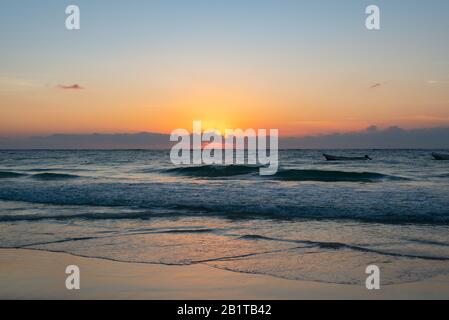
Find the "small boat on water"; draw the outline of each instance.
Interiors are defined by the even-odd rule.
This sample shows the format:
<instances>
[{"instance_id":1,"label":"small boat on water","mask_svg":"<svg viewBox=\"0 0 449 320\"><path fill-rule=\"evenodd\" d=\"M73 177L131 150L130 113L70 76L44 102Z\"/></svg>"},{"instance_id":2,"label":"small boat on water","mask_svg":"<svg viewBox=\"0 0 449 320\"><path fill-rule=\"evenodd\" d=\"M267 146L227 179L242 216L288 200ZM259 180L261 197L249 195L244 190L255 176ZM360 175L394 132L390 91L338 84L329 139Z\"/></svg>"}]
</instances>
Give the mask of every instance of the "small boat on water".
<instances>
[{"instance_id":1,"label":"small boat on water","mask_svg":"<svg viewBox=\"0 0 449 320\"><path fill-rule=\"evenodd\" d=\"M435 159L436 160L449 160L449 154L436 153L432 153L432 155Z\"/></svg>"},{"instance_id":2,"label":"small boat on water","mask_svg":"<svg viewBox=\"0 0 449 320\"><path fill-rule=\"evenodd\" d=\"M327 154L323 154L327 161L352 161L369 160L373 160L367 155L366 155L362 157L351 157L339 156L335 156Z\"/></svg>"}]
</instances>

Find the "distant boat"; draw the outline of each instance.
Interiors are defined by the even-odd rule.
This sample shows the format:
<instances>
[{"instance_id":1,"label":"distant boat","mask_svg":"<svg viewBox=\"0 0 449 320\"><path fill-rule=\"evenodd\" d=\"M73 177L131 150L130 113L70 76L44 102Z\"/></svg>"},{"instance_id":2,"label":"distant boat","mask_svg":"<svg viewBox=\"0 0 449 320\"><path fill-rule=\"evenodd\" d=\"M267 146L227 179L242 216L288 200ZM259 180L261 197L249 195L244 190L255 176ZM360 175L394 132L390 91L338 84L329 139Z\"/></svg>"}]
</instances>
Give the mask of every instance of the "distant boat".
<instances>
[{"instance_id":1,"label":"distant boat","mask_svg":"<svg viewBox=\"0 0 449 320\"><path fill-rule=\"evenodd\" d=\"M323 154L327 161L350 161L357 160L355 161L366 160L373 160L367 155L366 155L362 157L350 157L340 156L336 156L325 154Z\"/></svg>"},{"instance_id":2,"label":"distant boat","mask_svg":"<svg viewBox=\"0 0 449 320\"><path fill-rule=\"evenodd\" d=\"M432 156L436 159L434 160L449 160L449 154L433 153L432 152Z\"/></svg>"}]
</instances>

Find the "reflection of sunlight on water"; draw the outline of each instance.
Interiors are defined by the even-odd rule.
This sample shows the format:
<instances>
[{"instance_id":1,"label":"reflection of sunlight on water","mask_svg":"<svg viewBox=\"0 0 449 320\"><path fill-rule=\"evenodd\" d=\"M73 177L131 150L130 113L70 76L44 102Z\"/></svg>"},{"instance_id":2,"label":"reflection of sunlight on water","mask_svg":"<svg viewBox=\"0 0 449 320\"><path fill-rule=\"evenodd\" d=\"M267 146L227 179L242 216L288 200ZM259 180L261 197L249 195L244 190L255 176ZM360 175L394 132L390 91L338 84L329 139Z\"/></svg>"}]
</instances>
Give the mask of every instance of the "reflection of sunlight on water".
<instances>
[{"instance_id":1,"label":"reflection of sunlight on water","mask_svg":"<svg viewBox=\"0 0 449 320\"><path fill-rule=\"evenodd\" d=\"M3 245L9 244L4 238L6 234L22 235L13 240L30 248L69 252L74 254L125 261L183 265L188 264L203 263L216 267L235 271L267 274L283 278L342 283L361 283L364 278L364 267L375 262L383 271L383 283L411 281L449 271L449 262L411 258L406 255L449 258L448 226L432 227L431 242L420 242L416 235L428 233L428 227L405 225L400 228L394 225L366 224L351 222L292 220L288 221L259 219L245 220L193 217L178 218L156 218L148 220L78 220L67 224L56 221L43 221L39 223L0 225ZM352 245L363 249L359 250L350 249ZM431 244L442 243L438 247Z\"/></svg>"}]
</instances>

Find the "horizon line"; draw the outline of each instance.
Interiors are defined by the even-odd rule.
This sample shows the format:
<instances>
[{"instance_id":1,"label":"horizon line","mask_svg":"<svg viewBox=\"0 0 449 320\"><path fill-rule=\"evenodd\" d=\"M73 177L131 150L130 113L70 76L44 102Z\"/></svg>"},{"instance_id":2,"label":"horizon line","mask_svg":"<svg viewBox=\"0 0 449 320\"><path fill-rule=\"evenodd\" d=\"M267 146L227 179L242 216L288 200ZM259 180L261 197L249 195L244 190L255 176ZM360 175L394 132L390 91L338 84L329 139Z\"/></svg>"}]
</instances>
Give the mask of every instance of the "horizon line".
<instances>
[{"instance_id":1,"label":"horizon line","mask_svg":"<svg viewBox=\"0 0 449 320\"><path fill-rule=\"evenodd\" d=\"M300 135L278 135L279 138L296 138L319 137L330 135L340 135L358 133L378 133L393 129L397 129L405 131L439 129L449 129L449 123L448 125L444 125L429 127L425 127L403 128L396 125L392 125L381 128L375 125L372 125L359 130L345 131L340 132L339 131ZM118 131L114 132L67 132L43 133L39 134L39 133L24 135L0 135L0 139L27 138L44 138L56 136L84 136L91 135L89 136L102 135L138 135L143 134L169 136L171 133L151 131L123 132ZM248 129L259 130L252 128L243 129L239 128L228 129L233 130L238 130L240 129L244 131ZM280 132L282 131L277 128L259 128L264 130L276 129ZM209 129L201 131L203 133L212 131L217 129ZM190 133L189 135L194 135L194 133Z\"/></svg>"}]
</instances>

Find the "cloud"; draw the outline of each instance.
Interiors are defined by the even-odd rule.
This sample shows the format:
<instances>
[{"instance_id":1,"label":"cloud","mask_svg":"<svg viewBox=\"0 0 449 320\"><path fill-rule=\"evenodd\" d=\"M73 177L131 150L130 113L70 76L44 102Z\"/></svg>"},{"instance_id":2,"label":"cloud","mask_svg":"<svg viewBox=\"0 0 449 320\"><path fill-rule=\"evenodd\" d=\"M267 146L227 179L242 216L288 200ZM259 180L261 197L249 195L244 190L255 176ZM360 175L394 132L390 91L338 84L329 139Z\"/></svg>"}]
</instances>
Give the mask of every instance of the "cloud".
<instances>
[{"instance_id":1,"label":"cloud","mask_svg":"<svg viewBox=\"0 0 449 320\"><path fill-rule=\"evenodd\" d=\"M57 88L65 90L80 90L84 89L83 87L77 84L69 85L63 85L59 84L57 87Z\"/></svg>"},{"instance_id":2,"label":"cloud","mask_svg":"<svg viewBox=\"0 0 449 320\"><path fill-rule=\"evenodd\" d=\"M378 131L378 127L376 125L372 125L370 126L365 130L368 132L376 132Z\"/></svg>"},{"instance_id":3,"label":"cloud","mask_svg":"<svg viewBox=\"0 0 449 320\"><path fill-rule=\"evenodd\" d=\"M150 133L145 132L133 134L100 134L96 133L90 134L56 134L45 136L20 137L0 138L0 149L165 149L171 146L170 136L166 134Z\"/></svg>"},{"instance_id":4,"label":"cloud","mask_svg":"<svg viewBox=\"0 0 449 320\"><path fill-rule=\"evenodd\" d=\"M435 123L436 122L442 122L446 123L449 122L449 117L445 116L440 116L422 115L417 115L415 116L405 117L403 118L409 120L409 119L413 120L422 121L426 121ZM449 104L446 100L445 104Z\"/></svg>"},{"instance_id":5,"label":"cloud","mask_svg":"<svg viewBox=\"0 0 449 320\"><path fill-rule=\"evenodd\" d=\"M369 89L374 89L379 88L387 83L388 82L385 82L381 83L376 83L370 86Z\"/></svg>"},{"instance_id":6,"label":"cloud","mask_svg":"<svg viewBox=\"0 0 449 320\"><path fill-rule=\"evenodd\" d=\"M433 79L435 80L430 80L426 81L427 84L432 85L441 84L445 84L449 83L449 80L447 79L437 79L439 80Z\"/></svg>"},{"instance_id":7,"label":"cloud","mask_svg":"<svg viewBox=\"0 0 449 320\"><path fill-rule=\"evenodd\" d=\"M39 82L39 81L31 79L20 78L14 77L8 77L0 76L0 86L2 90L3 91L6 87L8 90L25 89L31 89L40 88L44 86Z\"/></svg>"},{"instance_id":8,"label":"cloud","mask_svg":"<svg viewBox=\"0 0 449 320\"><path fill-rule=\"evenodd\" d=\"M381 129L375 126L371 126L361 131L302 137L279 137L279 148L284 149L346 149L350 148L359 149L384 148L449 149L449 127L424 128L416 129L404 129L394 126L385 129ZM168 134L161 134L144 132L135 134L58 134L46 136L22 137L0 138L0 149L168 149L173 145Z\"/></svg>"},{"instance_id":9,"label":"cloud","mask_svg":"<svg viewBox=\"0 0 449 320\"><path fill-rule=\"evenodd\" d=\"M302 137L282 138L279 142L280 148L293 149L300 148L311 149L352 148L356 149L371 148L387 148L434 149L444 149L449 148L449 127L444 127L409 129L405 129L395 126L384 129L380 129L375 126L370 126L366 130L344 133L339 133L315 136Z\"/></svg>"}]
</instances>

